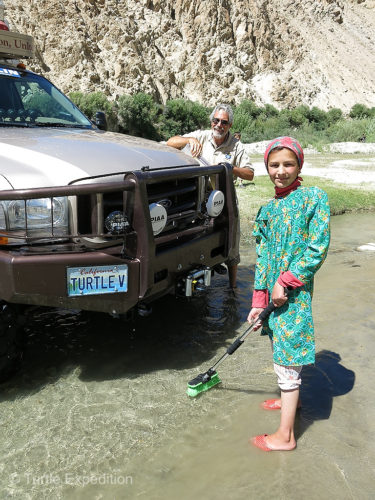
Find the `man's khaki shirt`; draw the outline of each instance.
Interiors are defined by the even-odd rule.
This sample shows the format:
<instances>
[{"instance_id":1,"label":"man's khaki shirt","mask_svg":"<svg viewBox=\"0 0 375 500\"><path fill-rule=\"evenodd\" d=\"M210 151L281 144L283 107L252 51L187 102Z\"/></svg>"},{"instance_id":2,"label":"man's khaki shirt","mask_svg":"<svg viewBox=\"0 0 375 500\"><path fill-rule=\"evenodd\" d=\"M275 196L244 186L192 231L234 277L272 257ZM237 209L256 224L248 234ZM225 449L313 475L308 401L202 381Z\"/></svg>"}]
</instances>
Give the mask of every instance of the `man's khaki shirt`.
<instances>
[{"instance_id":1,"label":"man's khaki shirt","mask_svg":"<svg viewBox=\"0 0 375 500\"><path fill-rule=\"evenodd\" d=\"M254 169L246 152L242 143L229 132L226 140L219 146L216 145L212 134L212 130L197 130L195 131L184 135L184 137L195 137L202 145L202 157L211 164L217 164L223 162L227 162L236 167L243 168L247 168L254 171Z\"/></svg>"}]
</instances>

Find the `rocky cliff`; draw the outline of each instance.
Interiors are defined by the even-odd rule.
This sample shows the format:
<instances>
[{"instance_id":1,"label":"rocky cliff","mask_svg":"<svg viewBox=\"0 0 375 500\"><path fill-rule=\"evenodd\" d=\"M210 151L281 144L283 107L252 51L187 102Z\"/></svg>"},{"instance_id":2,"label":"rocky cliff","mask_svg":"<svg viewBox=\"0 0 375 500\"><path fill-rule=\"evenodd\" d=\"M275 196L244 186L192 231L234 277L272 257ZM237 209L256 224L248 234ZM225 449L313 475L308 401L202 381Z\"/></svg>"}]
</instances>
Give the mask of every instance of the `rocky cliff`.
<instances>
[{"instance_id":1,"label":"rocky cliff","mask_svg":"<svg viewBox=\"0 0 375 500\"><path fill-rule=\"evenodd\" d=\"M375 0L51 0L5 0L6 16L14 29L33 35L37 41L38 61L28 66L41 71L64 91L103 91L111 97L142 91L152 94L162 101L180 96L211 105L218 101L237 102L244 98L253 98L258 104L270 103L279 107L294 106L302 103L323 108L338 107L347 110L357 102L375 107Z\"/></svg>"}]
</instances>

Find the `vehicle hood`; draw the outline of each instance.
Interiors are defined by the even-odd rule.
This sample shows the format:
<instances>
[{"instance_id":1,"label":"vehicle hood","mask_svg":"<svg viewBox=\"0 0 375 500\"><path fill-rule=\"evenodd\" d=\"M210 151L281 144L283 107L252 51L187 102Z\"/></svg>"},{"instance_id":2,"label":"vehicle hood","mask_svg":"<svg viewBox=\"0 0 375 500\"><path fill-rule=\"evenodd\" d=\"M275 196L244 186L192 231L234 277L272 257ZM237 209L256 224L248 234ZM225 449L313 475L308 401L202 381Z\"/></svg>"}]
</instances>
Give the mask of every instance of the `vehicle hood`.
<instances>
[{"instance_id":1,"label":"vehicle hood","mask_svg":"<svg viewBox=\"0 0 375 500\"><path fill-rule=\"evenodd\" d=\"M105 175L110 176L140 169L147 166L151 169L190 165L200 165L196 160L177 150L160 143L140 138L114 133L95 130L69 129L9 128L0 128L0 189L22 189L40 187L63 186L84 179Z\"/></svg>"}]
</instances>

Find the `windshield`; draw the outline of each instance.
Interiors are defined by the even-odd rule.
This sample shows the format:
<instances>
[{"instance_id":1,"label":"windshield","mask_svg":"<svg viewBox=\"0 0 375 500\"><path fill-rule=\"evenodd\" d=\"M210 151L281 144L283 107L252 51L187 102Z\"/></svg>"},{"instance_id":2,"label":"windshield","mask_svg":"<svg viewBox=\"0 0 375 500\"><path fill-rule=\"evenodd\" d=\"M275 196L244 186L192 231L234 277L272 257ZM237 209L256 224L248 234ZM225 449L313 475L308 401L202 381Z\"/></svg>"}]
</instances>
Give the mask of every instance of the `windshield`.
<instances>
[{"instance_id":1,"label":"windshield","mask_svg":"<svg viewBox=\"0 0 375 500\"><path fill-rule=\"evenodd\" d=\"M41 76L27 73L21 70L16 70L0 67L0 126L45 126L91 128L92 124L79 110L75 105L71 102L55 87L47 80Z\"/></svg>"}]
</instances>

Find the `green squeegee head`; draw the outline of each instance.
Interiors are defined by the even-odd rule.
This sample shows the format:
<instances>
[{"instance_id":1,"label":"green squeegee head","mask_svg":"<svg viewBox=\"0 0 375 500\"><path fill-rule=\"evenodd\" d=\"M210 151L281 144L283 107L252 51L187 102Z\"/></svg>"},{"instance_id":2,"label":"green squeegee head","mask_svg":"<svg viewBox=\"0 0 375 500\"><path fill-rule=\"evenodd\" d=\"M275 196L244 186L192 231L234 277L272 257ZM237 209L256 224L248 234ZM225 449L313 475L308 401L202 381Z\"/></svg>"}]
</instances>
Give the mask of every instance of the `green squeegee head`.
<instances>
[{"instance_id":1,"label":"green squeegee head","mask_svg":"<svg viewBox=\"0 0 375 500\"><path fill-rule=\"evenodd\" d=\"M208 390L212 387L220 383L221 381L216 371L212 370L208 370L208 372L199 375L190 381L188 383L187 394L191 397L195 397L201 393Z\"/></svg>"}]
</instances>

